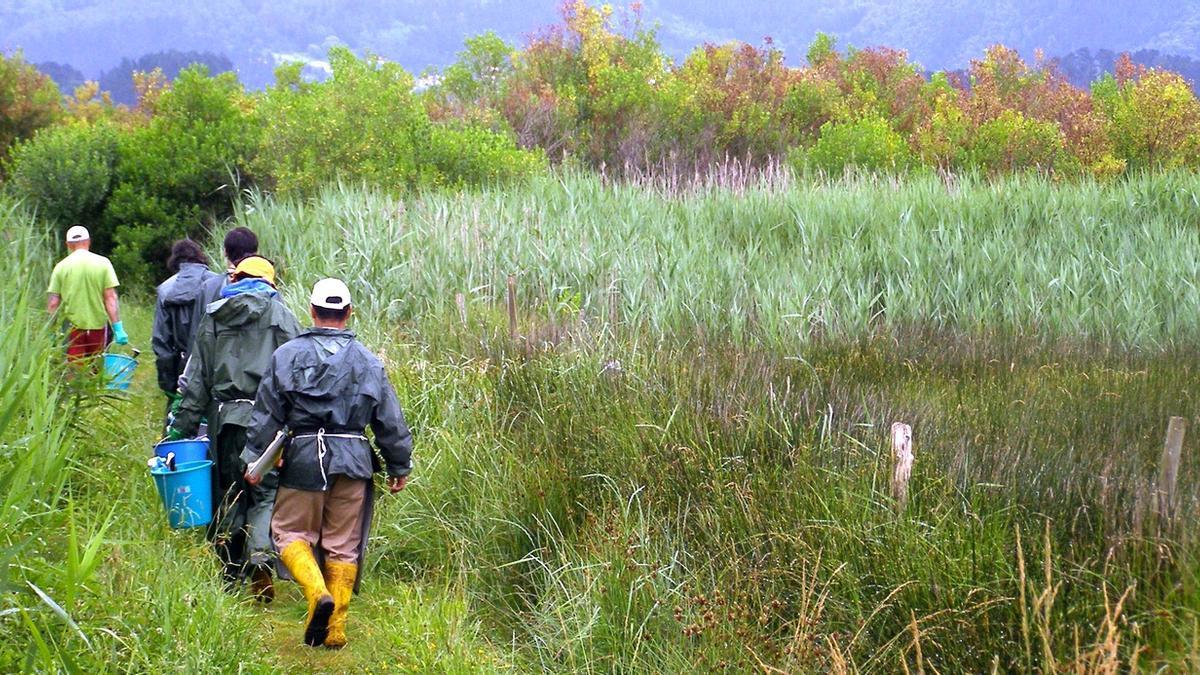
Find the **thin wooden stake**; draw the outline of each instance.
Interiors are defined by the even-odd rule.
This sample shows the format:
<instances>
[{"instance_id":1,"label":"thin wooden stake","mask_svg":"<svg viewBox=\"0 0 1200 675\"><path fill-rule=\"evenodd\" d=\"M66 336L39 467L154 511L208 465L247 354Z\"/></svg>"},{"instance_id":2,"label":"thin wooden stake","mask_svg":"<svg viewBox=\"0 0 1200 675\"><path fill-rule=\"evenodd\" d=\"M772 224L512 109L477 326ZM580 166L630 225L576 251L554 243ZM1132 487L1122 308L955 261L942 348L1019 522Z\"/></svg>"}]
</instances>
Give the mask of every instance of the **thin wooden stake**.
<instances>
[{"instance_id":1,"label":"thin wooden stake","mask_svg":"<svg viewBox=\"0 0 1200 675\"><path fill-rule=\"evenodd\" d=\"M1158 512L1161 518L1169 520L1174 518L1178 502L1177 483L1183 441L1186 429L1186 420L1181 417L1170 417L1161 463L1160 475L1157 488L1158 504Z\"/></svg>"},{"instance_id":2,"label":"thin wooden stake","mask_svg":"<svg viewBox=\"0 0 1200 675\"><path fill-rule=\"evenodd\" d=\"M620 301L620 292L615 280L610 283L609 294L609 319L610 331L614 332L619 319Z\"/></svg>"},{"instance_id":3,"label":"thin wooden stake","mask_svg":"<svg viewBox=\"0 0 1200 675\"><path fill-rule=\"evenodd\" d=\"M509 325L510 338L515 339L517 335L516 300L516 277L510 274L507 279L507 306Z\"/></svg>"},{"instance_id":4,"label":"thin wooden stake","mask_svg":"<svg viewBox=\"0 0 1200 675\"><path fill-rule=\"evenodd\" d=\"M912 448L912 433L911 428L908 424L897 422L891 426L891 433L893 456L895 463L891 486L897 510L903 512L906 507L908 495L908 484L914 459Z\"/></svg>"},{"instance_id":5,"label":"thin wooden stake","mask_svg":"<svg viewBox=\"0 0 1200 675\"><path fill-rule=\"evenodd\" d=\"M467 309L464 294L460 292L455 294L455 301L461 322L465 326L468 322Z\"/></svg>"}]
</instances>

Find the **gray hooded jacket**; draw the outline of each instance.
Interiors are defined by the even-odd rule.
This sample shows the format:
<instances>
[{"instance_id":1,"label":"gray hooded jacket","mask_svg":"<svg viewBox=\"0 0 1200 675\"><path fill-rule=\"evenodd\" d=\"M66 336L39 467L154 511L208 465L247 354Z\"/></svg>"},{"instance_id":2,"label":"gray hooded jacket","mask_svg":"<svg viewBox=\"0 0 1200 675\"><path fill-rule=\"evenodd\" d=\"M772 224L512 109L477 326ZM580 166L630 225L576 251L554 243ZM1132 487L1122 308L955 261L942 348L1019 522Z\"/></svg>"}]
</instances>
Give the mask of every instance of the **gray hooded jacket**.
<instances>
[{"instance_id":1,"label":"gray hooded jacket","mask_svg":"<svg viewBox=\"0 0 1200 675\"><path fill-rule=\"evenodd\" d=\"M313 491L327 490L336 474L368 481L379 468L364 432L369 425L389 476L406 476L411 470L412 440L396 395L380 360L355 339L352 332L314 327L276 350L270 366L259 387L249 427L249 435L242 458L248 465L260 457L280 429L287 429L291 436L280 473L280 486Z\"/></svg>"},{"instance_id":2,"label":"gray hooded jacket","mask_svg":"<svg viewBox=\"0 0 1200 675\"><path fill-rule=\"evenodd\" d=\"M205 282L221 277L200 263L183 263L177 273L158 286L152 333L152 346L155 354L159 387L166 393L171 394L176 392L193 337L203 315L206 302L204 295Z\"/></svg>"}]
</instances>

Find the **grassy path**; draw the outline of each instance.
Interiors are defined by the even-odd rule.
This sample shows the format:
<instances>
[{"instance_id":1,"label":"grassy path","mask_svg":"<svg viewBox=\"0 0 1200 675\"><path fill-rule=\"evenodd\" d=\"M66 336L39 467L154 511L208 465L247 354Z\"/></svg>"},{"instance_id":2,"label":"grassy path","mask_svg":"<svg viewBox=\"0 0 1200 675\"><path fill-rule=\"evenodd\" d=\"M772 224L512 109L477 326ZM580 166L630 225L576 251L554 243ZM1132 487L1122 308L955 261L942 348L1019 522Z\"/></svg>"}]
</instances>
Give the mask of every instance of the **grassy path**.
<instances>
[{"instance_id":1,"label":"grassy path","mask_svg":"<svg viewBox=\"0 0 1200 675\"><path fill-rule=\"evenodd\" d=\"M82 504L92 514L112 509L114 524L108 536L112 547L104 581L109 590L120 590L122 578L148 579L157 573L188 577L192 596L180 607L171 605L171 598L151 597L162 620L177 628L175 634L198 636L193 643L177 640L165 659L174 666L225 669L212 652L227 644L239 667L251 672L486 672L509 670L501 649L485 640L471 616L468 598L454 583L437 579L413 583L370 572L351 607L348 647L339 651L307 648L300 642L305 601L294 583L279 583L275 602L264 608L242 593L230 596L220 589L216 559L211 555L200 531L172 531L167 528L144 464L157 435L162 397L155 384L152 354L145 348L128 400L114 403L114 414L103 414L94 439L106 459L86 468ZM149 311L135 304L124 311L135 346L142 347L150 328ZM123 616L119 607L112 623L129 625L141 622L141 617ZM141 646L147 635L121 641ZM125 665L131 670L142 670L135 658ZM213 596L198 604L195 593ZM129 611L144 611L144 607L132 602ZM386 499L405 500L404 494Z\"/></svg>"}]
</instances>

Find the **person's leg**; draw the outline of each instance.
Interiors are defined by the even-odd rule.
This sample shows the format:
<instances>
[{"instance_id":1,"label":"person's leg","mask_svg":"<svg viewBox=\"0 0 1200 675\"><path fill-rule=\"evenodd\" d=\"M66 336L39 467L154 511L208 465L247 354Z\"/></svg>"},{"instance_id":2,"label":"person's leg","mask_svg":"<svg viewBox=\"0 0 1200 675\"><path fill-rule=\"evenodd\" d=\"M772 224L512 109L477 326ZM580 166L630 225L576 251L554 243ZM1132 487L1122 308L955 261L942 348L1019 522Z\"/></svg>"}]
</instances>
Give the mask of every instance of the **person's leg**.
<instances>
[{"instance_id":1,"label":"person's leg","mask_svg":"<svg viewBox=\"0 0 1200 675\"><path fill-rule=\"evenodd\" d=\"M246 552L252 583L252 591L259 600L269 603L273 598L272 571L277 558L271 537L271 523L278 483L278 473L273 471L265 476L260 484L255 486L247 486L248 502L246 513Z\"/></svg>"},{"instance_id":2,"label":"person's leg","mask_svg":"<svg viewBox=\"0 0 1200 675\"><path fill-rule=\"evenodd\" d=\"M224 425L220 431L213 446L217 481L217 511L209 531L211 540L224 566L224 573L227 584L234 584L242 578L246 562L246 507L248 500L245 495L242 463L240 454L245 444L246 433L244 428L234 425Z\"/></svg>"},{"instance_id":3,"label":"person's leg","mask_svg":"<svg viewBox=\"0 0 1200 675\"><path fill-rule=\"evenodd\" d=\"M359 554L363 529L363 515L367 490L371 489L370 481L350 479L337 475L325 503L323 523L321 534L321 546L325 554L325 580L335 604L324 645L330 648L342 648L346 643L346 625L349 605L358 573Z\"/></svg>"},{"instance_id":4,"label":"person's leg","mask_svg":"<svg viewBox=\"0 0 1200 675\"><path fill-rule=\"evenodd\" d=\"M326 496L325 492L296 490L280 487L277 492L274 511L271 522L271 531L282 561L304 592L308 606L304 642L312 647L322 644L327 636L330 617L336 607L312 550L320 535L323 508Z\"/></svg>"}]
</instances>

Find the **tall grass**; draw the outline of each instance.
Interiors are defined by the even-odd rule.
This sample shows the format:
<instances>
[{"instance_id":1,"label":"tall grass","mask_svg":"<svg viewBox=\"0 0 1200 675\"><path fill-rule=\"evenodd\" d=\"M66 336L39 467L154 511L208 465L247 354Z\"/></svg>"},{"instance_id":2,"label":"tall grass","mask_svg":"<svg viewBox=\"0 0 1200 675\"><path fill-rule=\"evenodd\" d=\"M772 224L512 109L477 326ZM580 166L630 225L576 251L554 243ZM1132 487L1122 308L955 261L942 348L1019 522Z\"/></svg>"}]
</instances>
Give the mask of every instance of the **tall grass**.
<instances>
[{"instance_id":1,"label":"tall grass","mask_svg":"<svg viewBox=\"0 0 1200 675\"><path fill-rule=\"evenodd\" d=\"M1149 347L1187 343L1200 329L1200 294L1194 282L1200 269L1200 179L1194 174L1159 174L1111 184L1058 185L1037 177L1018 177L994 183L968 179L948 184L930 175L899 183L865 178L847 182L783 184L734 192L711 187L677 196L606 183L588 175L568 174L534 179L525 187L472 193L434 194L403 200L346 186L332 187L314 201L278 203L254 196L236 221L260 232L284 267L295 300L321 275L342 275L355 285L363 314L391 321L449 315L460 291L471 308L497 306L503 299L507 275L517 275L522 310L541 313L578 310L588 319L608 318L615 299L623 322L660 335L688 331L793 346L814 335L858 336L912 327Z\"/></svg>"},{"instance_id":2,"label":"tall grass","mask_svg":"<svg viewBox=\"0 0 1200 675\"><path fill-rule=\"evenodd\" d=\"M515 189L397 199L341 185L303 204L253 197L235 221L259 232L265 252L281 262L288 297L300 310L312 280L334 274L352 282L361 333L390 362L418 436L418 467L412 492L381 507L375 569L401 579L457 578L499 641L511 641L525 667L567 672L776 668L784 670L1110 670L1148 664L1196 667L1196 466L1183 467L1184 517L1167 523L1154 515L1152 483L1168 416L1183 415L1196 422L1198 295L1195 287L1200 181L1182 173L1114 183L1060 186L1035 178L947 184L931 177L897 184L869 180L671 194L574 175L537 180ZM897 518L887 495L887 426L898 419L915 425L917 462L909 511ZM506 276L518 276L518 336L508 340L502 306ZM468 322L463 326L454 294L466 295Z\"/></svg>"},{"instance_id":3,"label":"tall grass","mask_svg":"<svg viewBox=\"0 0 1200 675\"><path fill-rule=\"evenodd\" d=\"M257 625L236 600L219 590L213 563L194 539L191 553L166 527L144 465L159 406L138 406L138 399L114 395L87 369L69 370L63 355L61 333L45 312L45 289L51 265L63 253L55 248L53 233L14 202L0 200L0 260L9 272L0 315L0 671L70 672L264 669L261 653L253 639ZM131 333L148 326L144 312L125 307Z\"/></svg>"}]
</instances>

